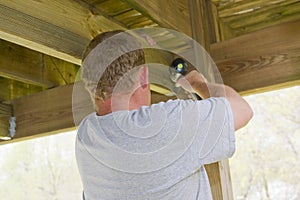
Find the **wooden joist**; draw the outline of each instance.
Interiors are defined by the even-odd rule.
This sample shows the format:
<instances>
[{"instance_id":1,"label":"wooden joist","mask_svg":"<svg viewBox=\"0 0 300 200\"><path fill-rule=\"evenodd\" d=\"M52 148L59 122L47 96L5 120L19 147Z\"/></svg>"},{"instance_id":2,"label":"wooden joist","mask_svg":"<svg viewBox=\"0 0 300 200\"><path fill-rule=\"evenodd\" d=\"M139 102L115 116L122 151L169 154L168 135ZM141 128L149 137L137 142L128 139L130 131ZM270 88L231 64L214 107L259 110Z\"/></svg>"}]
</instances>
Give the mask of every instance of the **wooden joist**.
<instances>
[{"instance_id":1,"label":"wooden joist","mask_svg":"<svg viewBox=\"0 0 300 200\"><path fill-rule=\"evenodd\" d=\"M17 124L15 137L16 141L27 138L31 137L38 136L38 134L57 133L63 131L63 130L74 129L74 123L72 113L72 97L73 85L67 85L61 86L52 89L47 90L17 99L12 101L13 106Z\"/></svg>"},{"instance_id":2,"label":"wooden joist","mask_svg":"<svg viewBox=\"0 0 300 200\"><path fill-rule=\"evenodd\" d=\"M9 103L11 101L10 100L24 96L44 90L44 88L40 86L32 85L27 83L23 83L15 80L9 79L2 77L0 77L0 83L1 87L0 94L0 102L5 102Z\"/></svg>"},{"instance_id":3,"label":"wooden joist","mask_svg":"<svg viewBox=\"0 0 300 200\"><path fill-rule=\"evenodd\" d=\"M30 0L23 1L13 0L8 1L1 1L0 6L0 38L38 51L76 64L80 64L83 50L91 38L100 32L117 29L123 29L125 28L98 14L93 14L93 12L74 1L68 0L63 1L57 0L38 1Z\"/></svg>"},{"instance_id":4,"label":"wooden joist","mask_svg":"<svg viewBox=\"0 0 300 200\"><path fill-rule=\"evenodd\" d=\"M6 143L18 141L50 134L58 133L63 131L72 130L75 128L72 110L72 106L73 84L62 86L47 90L17 99L13 100L12 103L17 124L15 138L11 141L1 141L0 144L6 144ZM88 111L92 112L89 93L84 93L86 94L76 96L76 99L73 103L76 110L80 110L79 114ZM171 98L154 92L152 98L152 102L156 103L160 101L166 101ZM76 116L75 122L81 119L86 115ZM77 89L82 86L76 85Z\"/></svg>"},{"instance_id":5,"label":"wooden joist","mask_svg":"<svg viewBox=\"0 0 300 200\"><path fill-rule=\"evenodd\" d=\"M220 24L222 32L221 37L224 40L236 37L247 33L283 23L300 19L300 2L297 0L271 1L267 0L255 0L233 1L225 1L213 0L214 3L217 4L219 19Z\"/></svg>"},{"instance_id":6,"label":"wooden joist","mask_svg":"<svg viewBox=\"0 0 300 200\"><path fill-rule=\"evenodd\" d=\"M284 84L290 84L288 86L299 84L300 74L300 61L299 56L300 47L299 40L295 39L299 37L300 33L299 31L300 21L296 21L280 25L263 30L233 39L211 45L211 54L219 66L224 82L235 88L241 93L254 92L260 92L264 88L273 89ZM71 101L72 86L65 86L52 89L43 92L18 99L13 102L16 109L18 125L17 137L25 137L29 135L35 135L60 129L73 127L72 120ZM29 130L36 125L37 125L37 129ZM44 113L42 117L38 113ZM62 122L56 122L59 118ZM60 124L63 127L56 127ZM62 118L57 115L62 114ZM37 124L43 124L43 127ZM36 120L36 124L32 124Z\"/></svg>"},{"instance_id":7,"label":"wooden joist","mask_svg":"<svg viewBox=\"0 0 300 200\"><path fill-rule=\"evenodd\" d=\"M3 77L25 83L43 87L44 88L51 88L56 86L70 83L74 82L75 77L77 72L78 66L68 62L54 58L32 50L13 44L3 40L0 40L0 76Z\"/></svg>"},{"instance_id":8,"label":"wooden joist","mask_svg":"<svg viewBox=\"0 0 300 200\"><path fill-rule=\"evenodd\" d=\"M14 98L17 98L23 95L26 95L46 89L52 88L61 85L69 84L74 82L79 66L32 50L3 40L0 40L0 80L2 88L0 92L0 101L8 101Z\"/></svg>"},{"instance_id":9,"label":"wooden joist","mask_svg":"<svg viewBox=\"0 0 300 200\"><path fill-rule=\"evenodd\" d=\"M191 35L191 28L189 23L188 1L184 0L166 0L162 1L152 0L122 0L141 13L146 16L151 16L150 18L162 27L175 29L188 35Z\"/></svg>"},{"instance_id":10,"label":"wooden joist","mask_svg":"<svg viewBox=\"0 0 300 200\"><path fill-rule=\"evenodd\" d=\"M211 45L211 54L219 69L225 83L233 87L239 92L246 93L259 92L272 89L276 89L276 87L299 85L300 73L300 20L286 23L251 33L229 40L214 44Z\"/></svg>"},{"instance_id":11,"label":"wooden joist","mask_svg":"<svg viewBox=\"0 0 300 200\"><path fill-rule=\"evenodd\" d=\"M223 18L226 17L236 16L245 13L250 13L253 12L251 11L268 9L276 7L281 8L279 7L284 7L291 4L295 3L299 0L288 0L280 1L260 0L246 0L240 1L234 0L236 1L227 1L227 4L224 0L222 5L218 6L219 12L219 17ZM216 3L220 0L211 0L215 3Z\"/></svg>"}]
</instances>

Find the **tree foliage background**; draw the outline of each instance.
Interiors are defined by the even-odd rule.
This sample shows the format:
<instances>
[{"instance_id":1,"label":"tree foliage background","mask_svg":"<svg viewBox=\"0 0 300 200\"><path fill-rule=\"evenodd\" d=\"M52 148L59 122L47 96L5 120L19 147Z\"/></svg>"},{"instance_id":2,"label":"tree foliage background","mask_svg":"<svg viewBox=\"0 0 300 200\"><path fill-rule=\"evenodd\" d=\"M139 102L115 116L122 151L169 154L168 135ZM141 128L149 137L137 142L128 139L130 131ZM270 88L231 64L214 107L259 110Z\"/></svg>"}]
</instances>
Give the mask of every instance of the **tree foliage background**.
<instances>
[{"instance_id":1,"label":"tree foliage background","mask_svg":"<svg viewBox=\"0 0 300 200\"><path fill-rule=\"evenodd\" d=\"M243 199L248 200L299 200L300 198L300 102L300 87L294 87L292 88L284 89L261 94L253 95L245 97L254 110L254 117L250 123L244 128L236 132L236 152L230 162L232 180L235 198L237 200Z\"/></svg>"},{"instance_id":2,"label":"tree foliage background","mask_svg":"<svg viewBox=\"0 0 300 200\"><path fill-rule=\"evenodd\" d=\"M75 145L75 132L69 132L71 133L66 133L20 142L0 146L0 196L5 198L7 200L60 200L73 199L71 200L81 199L82 193L82 187L76 164L74 151Z\"/></svg>"}]
</instances>

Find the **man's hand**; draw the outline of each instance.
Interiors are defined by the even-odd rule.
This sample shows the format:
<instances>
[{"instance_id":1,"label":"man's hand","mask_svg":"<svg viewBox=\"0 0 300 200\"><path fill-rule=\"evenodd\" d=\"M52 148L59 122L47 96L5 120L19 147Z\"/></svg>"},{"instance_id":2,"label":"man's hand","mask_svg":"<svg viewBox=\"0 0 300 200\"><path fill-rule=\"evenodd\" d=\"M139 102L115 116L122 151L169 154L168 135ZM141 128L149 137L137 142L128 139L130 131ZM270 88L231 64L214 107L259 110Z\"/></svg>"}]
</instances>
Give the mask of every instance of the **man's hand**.
<instances>
[{"instance_id":1,"label":"man's hand","mask_svg":"<svg viewBox=\"0 0 300 200\"><path fill-rule=\"evenodd\" d=\"M209 98L210 96L207 85L207 80L202 74L195 70L193 70L183 77L179 78L176 84L177 87L180 86L187 91L198 94L202 99Z\"/></svg>"},{"instance_id":2,"label":"man's hand","mask_svg":"<svg viewBox=\"0 0 300 200\"><path fill-rule=\"evenodd\" d=\"M235 90L228 86L222 84L218 84L208 83L202 74L195 70L193 70L185 76L181 78L177 81L177 85L181 86L186 90L190 92L196 93L203 99L211 97L225 97L229 102L231 106L234 118L234 124L235 130L239 129L246 125L253 115L253 111L249 105Z\"/></svg>"},{"instance_id":3,"label":"man's hand","mask_svg":"<svg viewBox=\"0 0 300 200\"><path fill-rule=\"evenodd\" d=\"M187 74L187 75L182 77L177 80L176 85L177 87L180 86L184 89L190 92L195 92L194 87L195 87L200 83L207 83L207 81L205 77L202 74L195 70L192 71Z\"/></svg>"}]
</instances>

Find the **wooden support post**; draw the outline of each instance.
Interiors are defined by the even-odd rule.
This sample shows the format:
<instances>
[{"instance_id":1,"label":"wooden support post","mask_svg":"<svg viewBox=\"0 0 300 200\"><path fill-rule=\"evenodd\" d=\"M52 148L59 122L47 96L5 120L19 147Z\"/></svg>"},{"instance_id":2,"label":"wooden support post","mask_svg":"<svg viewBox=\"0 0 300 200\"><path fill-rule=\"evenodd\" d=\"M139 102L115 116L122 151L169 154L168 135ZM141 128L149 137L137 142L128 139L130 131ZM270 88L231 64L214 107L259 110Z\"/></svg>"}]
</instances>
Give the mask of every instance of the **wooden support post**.
<instances>
[{"instance_id":1,"label":"wooden support post","mask_svg":"<svg viewBox=\"0 0 300 200\"><path fill-rule=\"evenodd\" d=\"M211 52L210 51L211 34L216 34L211 30L215 30L210 27L214 25L209 23L212 18L211 14L212 12L209 5L210 2L207 0L189 0L189 4L190 18L193 38L205 48L207 52ZM209 178L213 199L218 200L232 200L233 196L231 184L230 173L228 162L228 160L224 160L219 162L208 165L205 166ZM205 66L209 66L209 63L204 60ZM202 52L195 52L196 56L200 56L201 55L197 55ZM205 71L204 74L209 72ZM201 56L201 57L205 58L205 56Z\"/></svg>"}]
</instances>

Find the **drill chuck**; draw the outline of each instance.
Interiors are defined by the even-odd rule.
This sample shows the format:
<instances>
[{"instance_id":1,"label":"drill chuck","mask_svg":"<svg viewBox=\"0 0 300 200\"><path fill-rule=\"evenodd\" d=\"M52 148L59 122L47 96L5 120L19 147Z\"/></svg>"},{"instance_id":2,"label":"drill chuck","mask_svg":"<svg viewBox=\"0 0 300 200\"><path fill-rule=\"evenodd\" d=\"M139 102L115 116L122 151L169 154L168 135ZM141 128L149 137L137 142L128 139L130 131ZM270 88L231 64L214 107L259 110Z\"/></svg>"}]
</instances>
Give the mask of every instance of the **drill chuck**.
<instances>
[{"instance_id":1,"label":"drill chuck","mask_svg":"<svg viewBox=\"0 0 300 200\"><path fill-rule=\"evenodd\" d=\"M188 65L182 58L178 58L174 60L171 64L169 69L170 71L170 79L174 82L176 82L181 75L185 75L188 71Z\"/></svg>"}]
</instances>

